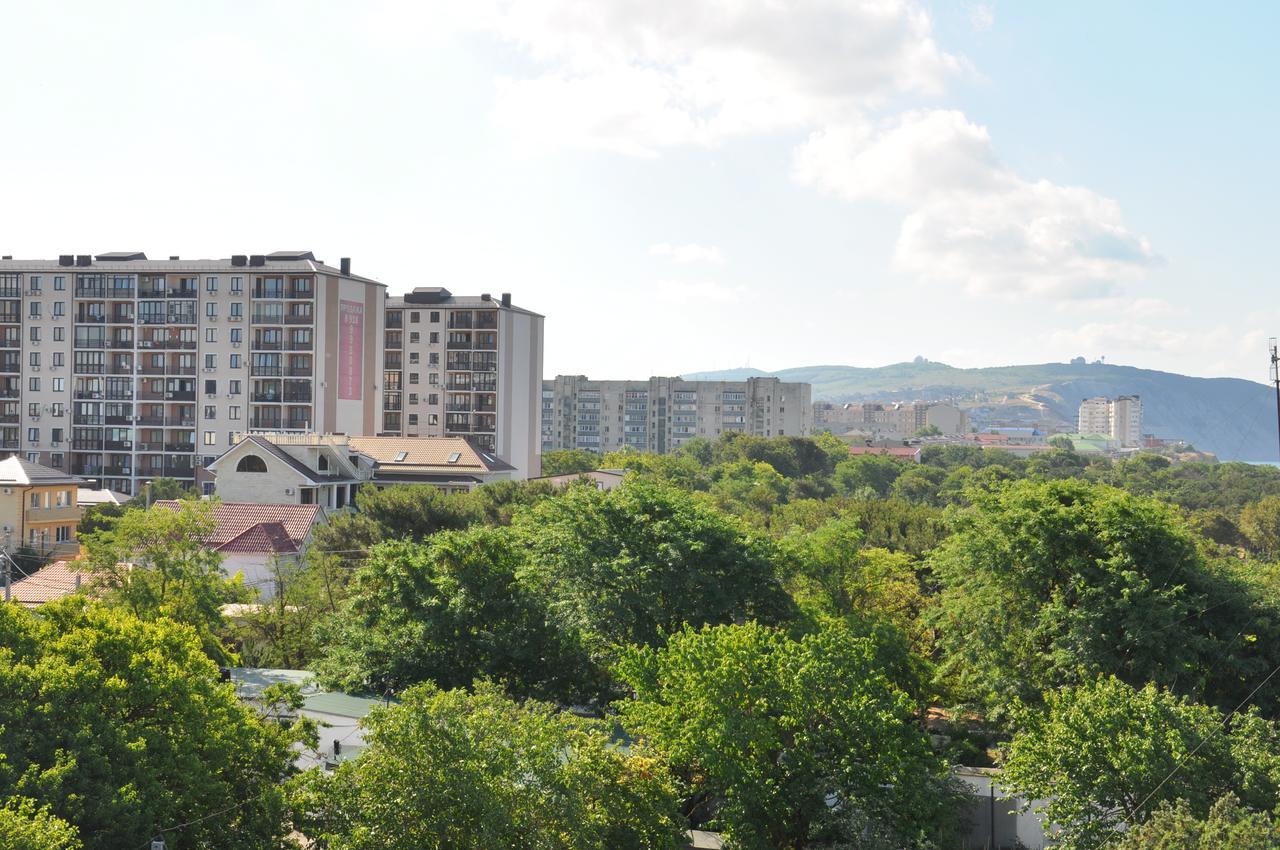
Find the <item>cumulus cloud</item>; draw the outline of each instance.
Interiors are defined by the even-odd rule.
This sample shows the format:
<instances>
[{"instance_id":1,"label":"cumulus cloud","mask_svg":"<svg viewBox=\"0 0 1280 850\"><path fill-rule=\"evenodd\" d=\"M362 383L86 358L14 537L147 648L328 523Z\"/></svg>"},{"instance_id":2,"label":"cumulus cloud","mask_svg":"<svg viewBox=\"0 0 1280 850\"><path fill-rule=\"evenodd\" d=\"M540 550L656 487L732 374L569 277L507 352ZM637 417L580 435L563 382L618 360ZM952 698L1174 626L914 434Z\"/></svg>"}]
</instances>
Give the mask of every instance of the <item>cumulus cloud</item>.
<instances>
[{"instance_id":1,"label":"cumulus cloud","mask_svg":"<svg viewBox=\"0 0 1280 850\"><path fill-rule=\"evenodd\" d=\"M948 110L922 110L905 113L877 126L853 125L816 132L796 151L793 172L798 181L852 200L874 200L906 208L894 255L895 269L920 277L961 283L974 293L1018 295L1027 293L1066 298L1097 298L1112 295L1118 282L1141 274L1157 260L1148 241L1128 229L1116 203L1085 188L1025 179L1004 165L996 155L986 128L970 122L962 113Z\"/></svg>"},{"instance_id":2,"label":"cumulus cloud","mask_svg":"<svg viewBox=\"0 0 1280 850\"><path fill-rule=\"evenodd\" d=\"M659 243L650 246L649 251L650 255L666 257L675 263L680 264L701 263L722 264L724 260L722 253L717 246L705 246L694 243L675 245L668 243Z\"/></svg>"},{"instance_id":3,"label":"cumulus cloud","mask_svg":"<svg viewBox=\"0 0 1280 850\"><path fill-rule=\"evenodd\" d=\"M648 157L675 145L715 145L730 137L786 129L803 129L860 112L902 92L940 94L947 78L963 67L962 61L938 48L929 16L911 0L823 0L792 2L659 0L583 3L576 0L521 1L503 5L487 19L487 27L523 49L544 67L534 74L499 81L495 119L526 143L567 145Z\"/></svg>"}]
</instances>

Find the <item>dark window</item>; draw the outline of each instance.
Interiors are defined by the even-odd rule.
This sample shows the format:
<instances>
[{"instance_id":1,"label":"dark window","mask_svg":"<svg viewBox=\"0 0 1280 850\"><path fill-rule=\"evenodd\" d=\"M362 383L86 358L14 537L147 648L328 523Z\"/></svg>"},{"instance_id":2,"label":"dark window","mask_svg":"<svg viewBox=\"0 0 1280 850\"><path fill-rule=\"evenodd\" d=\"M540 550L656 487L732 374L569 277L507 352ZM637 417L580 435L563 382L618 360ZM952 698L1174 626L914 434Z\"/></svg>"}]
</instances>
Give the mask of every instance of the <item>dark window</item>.
<instances>
[{"instance_id":1,"label":"dark window","mask_svg":"<svg viewBox=\"0 0 1280 850\"><path fill-rule=\"evenodd\" d=\"M268 471L265 463L262 458L256 455L246 455L238 464L236 468L236 472L265 473Z\"/></svg>"}]
</instances>

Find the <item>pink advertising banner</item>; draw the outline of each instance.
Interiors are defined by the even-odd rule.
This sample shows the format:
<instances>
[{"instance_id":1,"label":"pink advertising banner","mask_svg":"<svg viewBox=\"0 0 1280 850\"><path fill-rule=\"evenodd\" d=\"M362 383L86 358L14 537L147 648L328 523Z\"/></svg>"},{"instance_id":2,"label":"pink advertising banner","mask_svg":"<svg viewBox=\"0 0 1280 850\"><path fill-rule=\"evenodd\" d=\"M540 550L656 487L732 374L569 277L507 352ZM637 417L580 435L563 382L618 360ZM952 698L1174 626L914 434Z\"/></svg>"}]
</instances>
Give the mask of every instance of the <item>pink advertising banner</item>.
<instances>
[{"instance_id":1,"label":"pink advertising banner","mask_svg":"<svg viewBox=\"0 0 1280 850\"><path fill-rule=\"evenodd\" d=\"M364 304L355 301L341 300L339 314L339 331L338 398L344 400L362 400L363 380L363 347Z\"/></svg>"}]
</instances>

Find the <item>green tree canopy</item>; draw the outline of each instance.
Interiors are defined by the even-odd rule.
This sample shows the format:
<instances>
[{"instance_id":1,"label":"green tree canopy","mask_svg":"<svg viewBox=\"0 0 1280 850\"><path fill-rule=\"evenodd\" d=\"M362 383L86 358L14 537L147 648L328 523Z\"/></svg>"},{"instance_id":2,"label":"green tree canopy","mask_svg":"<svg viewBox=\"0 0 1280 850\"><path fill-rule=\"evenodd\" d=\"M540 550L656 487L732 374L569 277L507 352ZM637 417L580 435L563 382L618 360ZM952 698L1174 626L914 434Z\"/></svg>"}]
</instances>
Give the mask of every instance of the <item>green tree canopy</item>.
<instances>
[{"instance_id":1,"label":"green tree canopy","mask_svg":"<svg viewBox=\"0 0 1280 850\"><path fill-rule=\"evenodd\" d=\"M519 847L534 850L675 850L683 844L673 784L662 762L636 746L625 754L611 743L602 723L555 712L552 706L532 701L518 704L491 684L479 683L473 693L421 685L408 690L398 706L376 710L365 720L367 750L331 773L313 771L299 780L294 791L297 819L304 832L333 850L484 850Z\"/></svg>"},{"instance_id":2,"label":"green tree canopy","mask_svg":"<svg viewBox=\"0 0 1280 850\"><path fill-rule=\"evenodd\" d=\"M973 506L954 516L955 533L932 554L928 562L942 589L931 615L938 632L941 668L958 697L997 711L1017 698L1033 703L1043 690L1089 680L1099 673L1112 673L1137 686L1151 680L1220 705L1242 697L1248 685L1270 669L1272 649L1259 635L1274 632L1274 618L1255 608L1251 596L1235 581L1210 569L1174 511L1166 505L1104 486L1075 481L1023 481L986 493L975 493Z\"/></svg>"},{"instance_id":3,"label":"green tree canopy","mask_svg":"<svg viewBox=\"0 0 1280 850\"><path fill-rule=\"evenodd\" d=\"M840 834L840 825L872 823L897 835L899 847L912 847L949 826L949 794L944 770L912 717L910 700L884 677L878 646L839 623L830 621L818 631L795 641L778 630L754 623L687 629L673 636L665 648L634 649L619 666L619 674L635 691L634 697L618 704L625 729L669 755L685 782L691 820L724 831L733 847L748 850L801 847L859 837ZM834 818L827 801L834 795L841 818Z\"/></svg>"},{"instance_id":4,"label":"green tree canopy","mask_svg":"<svg viewBox=\"0 0 1280 850\"><path fill-rule=\"evenodd\" d=\"M1280 846L1280 821L1270 813L1251 810L1241 805L1233 794L1228 794L1216 800L1206 817L1197 817L1185 800L1165 803L1148 819L1139 826L1126 832L1115 845L1115 850L1277 850Z\"/></svg>"},{"instance_id":5,"label":"green tree canopy","mask_svg":"<svg viewBox=\"0 0 1280 850\"><path fill-rule=\"evenodd\" d=\"M859 496L869 493L882 497L887 496L895 481L909 467L906 463L890 456L870 454L860 454L851 456L839 462L833 471L833 483L837 493L848 496Z\"/></svg>"},{"instance_id":6,"label":"green tree canopy","mask_svg":"<svg viewBox=\"0 0 1280 850\"><path fill-rule=\"evenodd\" d=\"M1239 525L1251 548L1269 558L1274 559L1280 557L1280 496L1268 496L1246 506L1241 512Z\"/></svg>"},{"instance_id":7,"label":"green tree canopy","mask_svg":"<svg viewBox=\"0 0 1280 850\"><path fill-rule=\"evenodd\" d=\"M284 799L279 783L292 768L291 744L304 736L300 728L264 721L236 698L232 685L221 683L216 665L205 655L196 631L166 618L146 622L123 610L75 598L44 606L38 615L14 606L0 606L0 753L0 798L25 797L75 827L87 847L140 847L159 830L190 822L190 826L169 836L174 847L264 848L281 846L284 833Z\"/></svg>"},{"instance_id":8,"label":"green tree canopy","mask_svg":"<svg viewBox=\"0 0 1280 850\"><path fill-rule=\"evenodd\" d=\"M416 682L431 681L445 688L462 687L481 677L502 681L513 693L571 699L583 697L589 666L568 639L551 628L541 602L518 583L516 576L523 559L520 545L508 529L479 527L463 531L438 532L425 543L404 540L379 543L355 577L350 599L339 615L328 620L322 632L327 645L316 668L324 680L346 691L398 691Z\"/></svg>"},{"instance_id":9,"label":"green tree canopy","mask_svg":"<svg viewBox=\"0 0 1280 850\"><path fill-rule=\"evenodd\" d=\"M514 526L529 556L521 577L546 600L559 627L581 635L584 644L606 658L618 645L658 643L685 624L724 623L753 618L776 622L790 615L792 606L775 574L777 551L772 544L749 533L740 522L668 484L641 479L630 479L610 492L577 487L518 516Z\"/></svg>"},{"instance_id":10,"label":"green tree canopy","mask_svg":"<svg viewBox=\"0 0 1280 850\"><path fill-rule=\"evenodd\" d=\"M541 457L541 475L546 476L555 476L574 473L591 471L601 468L600 464L602 457L599 453L583 449L570 449L544 452Z\"/></svg>"},{"instance_id":11,"label":"green tree canopy","mask_svg":"<svg viewBox=\"0 0 1280 850\"><path fill-rule=\"evenodd\" d=\"M1062 828L1059 845L1066 850L1092 850L1106 846L1124 824L1141 825L1161 803L1180 803L1197 818L1207 817L1214 801L1227 793L1237 794L1250 808L1268 810L1276 806L1280 764L1280 727L1251 714L1234 717L1224 733L1224 714L1211 707L1198 705L1149 683L1137 690L1114 677L1102 677L1091 683L1045 693L1043 708L1022 706L1014 713L1018 731L1009 748L1001 781L1024 798L1045 800L1044 818Z\"/></svg>"},{"instance_id":12,"label":"green tree canopy","mask_svg":"<svg viewBox=\"0 0 1280 850\"><path fill-rule=\"evenodd\" d=\"M48 807L38 807L30 798L11 798L0 805L0 850L82 850L83 846L74 827L50 813Z\"/></svg>"}]
</instances>

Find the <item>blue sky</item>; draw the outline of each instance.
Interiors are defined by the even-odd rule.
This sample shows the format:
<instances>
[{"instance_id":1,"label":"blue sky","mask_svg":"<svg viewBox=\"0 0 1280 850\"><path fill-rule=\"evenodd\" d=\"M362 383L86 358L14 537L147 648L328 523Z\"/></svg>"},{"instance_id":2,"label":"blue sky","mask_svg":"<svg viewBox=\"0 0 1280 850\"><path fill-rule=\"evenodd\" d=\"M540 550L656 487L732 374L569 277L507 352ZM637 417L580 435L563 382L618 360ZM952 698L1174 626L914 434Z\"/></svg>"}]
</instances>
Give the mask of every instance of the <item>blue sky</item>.
<instances>
[{"instance_id":1,"label":"blue sky","mask_svg":"<svg viewBox=\"0 0 1280 850\"><path fill-rule=\"evenodd\" d=\"M342 255L395 291L442 284L457 292L503 292L547 316L546 372L623 378L748 365L766 369L825 363L873 366L920 356L966 366L1064 360L1076 355L1193 374L1266 378L1266 337L1280 332L1270 228L1277 216L1275 57L1266 40L1280 23L1274 4L1104 3L720 2L526 0L520 3L245 2L217 4L12 4L5 12L9 51L0 100L8 131L0 139L0 250L23 257L126 249L195 257L304 247L331 261Z\"/></svg>"}]
</instances>

